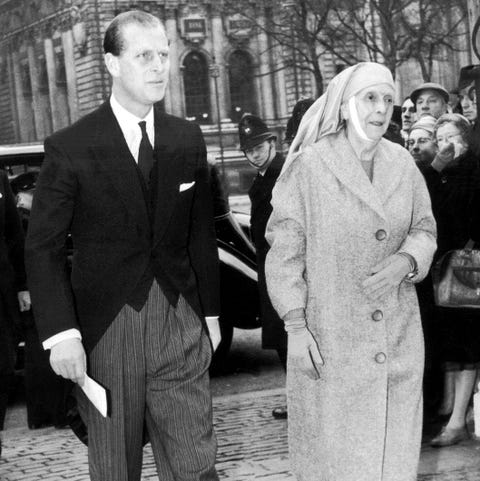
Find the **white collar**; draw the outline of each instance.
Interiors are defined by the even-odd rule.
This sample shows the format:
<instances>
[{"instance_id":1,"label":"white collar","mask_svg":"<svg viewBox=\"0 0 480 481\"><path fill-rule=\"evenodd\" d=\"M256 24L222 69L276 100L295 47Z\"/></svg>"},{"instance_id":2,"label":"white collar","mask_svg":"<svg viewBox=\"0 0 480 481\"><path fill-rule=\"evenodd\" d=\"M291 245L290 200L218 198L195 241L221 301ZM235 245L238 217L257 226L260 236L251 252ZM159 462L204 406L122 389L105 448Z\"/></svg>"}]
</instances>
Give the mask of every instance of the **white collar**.
<instances>
[{"instance_id":1,"label":"white collar","mask_svg":"<svg viewBox=\"0 0 480 481\"><path fill-rule=\"evenodd\" d=\"M113 112L118 122L127 143L130 147L135 141L135 139L141 138L141 132L138 125L139 121L146 121L146 128L150 143L154 146L155 135L154 122L154 109L152 107L144 118L140 118L130 112L121 105L112 93L110 100L110 104Z\"/></svg>"}]
</instances>

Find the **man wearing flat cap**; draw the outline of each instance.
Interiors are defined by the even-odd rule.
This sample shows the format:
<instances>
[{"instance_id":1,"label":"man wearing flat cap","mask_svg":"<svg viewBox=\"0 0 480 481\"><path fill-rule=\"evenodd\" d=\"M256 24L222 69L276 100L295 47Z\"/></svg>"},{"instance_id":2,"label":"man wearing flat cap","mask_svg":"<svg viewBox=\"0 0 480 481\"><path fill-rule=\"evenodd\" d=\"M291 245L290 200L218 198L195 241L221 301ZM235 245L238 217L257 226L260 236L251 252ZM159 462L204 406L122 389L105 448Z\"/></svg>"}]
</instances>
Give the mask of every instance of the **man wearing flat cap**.
<instances>
[{"instance_id":1,"label":"man wearing flat cap","mask_svg":"<svg viewBox=\"0 0 480 481\"><path fill-rule=\"evenodd\" d=\"M416 108L417 118L420 118L427 115L431 115L437 119L442 115L446 113L448 109L449 93L442 85L432 82L428 82L421 85L411 93L410 97Z\"/></svg>"},{"instance_id":2,"label":"man wearing flat cap","mask_svg":"<svg viewBox=\"0 0 480 481\"><path fill-rule=\"evenodd\" d=\"M246 157L249 164L257 170L257 175L248 193L251 203L251 227L252 239L256 249L258 270L258 284L262 325L262 348L267 349L276 349L282 365L286 369L287 345L287 339L283 321L278 316L272 305L267 292L265 276L265 261L269 246L265 238L266 225L272 211L271 198L273 188L282 168L284 161L283 156L276 151L276 137L259 117L246 113L241 119L238 125L240 146ZM287 418L286 408L280 407L273 410L272 414L276 419Z\"/></svg>"}]
</instances>

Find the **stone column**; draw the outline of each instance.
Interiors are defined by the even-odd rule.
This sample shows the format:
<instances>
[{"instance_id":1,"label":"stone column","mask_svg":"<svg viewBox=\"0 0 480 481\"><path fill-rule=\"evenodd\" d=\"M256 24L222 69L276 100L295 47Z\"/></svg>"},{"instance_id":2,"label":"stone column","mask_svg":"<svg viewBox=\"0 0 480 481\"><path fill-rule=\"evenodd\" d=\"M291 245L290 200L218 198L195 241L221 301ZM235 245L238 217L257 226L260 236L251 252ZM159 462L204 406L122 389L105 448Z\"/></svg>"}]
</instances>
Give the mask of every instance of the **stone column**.
<instances>
[{"instance_id":1,"label":"stone column","mask_svg":"<svg viewBox=\"0 0 480 481\"><path fill-rule=\"evenodd\" d=\"M212 5L211 14L212 50L215 57L215 62L218 66L219 70L219 76L217 80L218 88L219 107L220 115L220 120L224 119L229 117L230 105L230 101L227 97L226 83L228 82L228 75L226 69L224 55L224 47L226 40L224 35L222 19L220 9ZM213 118L216 119L216 107L214 102L212 105L212 110Z\"/></svg>"},{"instance_id":2,"label":"stone column","mask_svg":"<svg viewBox=\"0 0 480 481\"><path fill-rule=\"evenodd\" d=\"M32 115L31 109L24 96L21 71L21 64L20 57L17 52L12 52L12 62L15 90L15 94L16 104L19 121L19 142L26 142L34 140L31 130L30 125L32 122Z\"/></svg>"},{"instance_id":3,"label":"stone column","mask_svg":"<svg viewBox=\"0 0 480 481\"><path fill-rule=\"evenodd\" d=\"M67 30L61 33L62 43L62 47L64 55L67 89L67 98L70 117L70 122L72 123L78 119L79 115L77 99L77 89L75 67L74 46L72 30Z\"/></svg>"},{"instance_id":4,"label":"stone column","mask_svg":"<svg viewBox=\"0 0 480 481\"><path fill-rule=\"evenodd\" d=\"M260 26L257 36L257 53L259 60L259 71L261 82L261 98L262 118L265 120L270 120L274 118L274 110L272 90L269 53L268 44L268 39L263 27L265 26L266 20L263 13L258 16L258 22Z\"/></svg>"},{"instance_id":5,"label":"stone column","mask_svg":"<svg viewBox=\"0 0 480 481\"><path fill-rule=\"evenodd\" d=\"M185 111L183 94L182 89L182 77L180 65L180 47L181 40L178 34L176 13L176 9L167 9L165 25L167 37L170 42L170 65L169 82L165 98L165 108L167 112L180 117L185 117Z\"/></svg>"},{"instance_id":6,"label":"stone column","mask_svg":"<svg viewBox=\"0 0 480 481\"><path fill-rule=\"evenodd\" d=\"M12 49L9 44L6 48L7 55L8 77L9 88L10 98L10 106L12 114L12 118L14 138L15 142L20 142L20 124L18 114L18 104L17 100L16 87L16 78L14 74L14 62L12 54Z\"/></svg>"},{"instance_id":7,"label":"stone column","mask_svg":"<svg viewBox=\"0 0 480 481\"><path fill-rule=\"evenodd\" d=\"M52 123L53 131L55 131L62 127L61 118L61 111L59 108L59 104L58 100L59 94L56 82L55 55L52 38L44 38L44 49L48 75L49 95L52 118Z\"/></svg>"},{"instance_id":8,"label":"stone column","mask_svg":"<svg viewBox=\"0 0 480 481\"><path fill-rule=\"evenodd\" d=\"M285 118L289 116L286 92L286 87L285 74L284 69L277 68L281 62L282 56L281 45L276 45L274 52L275 57L274 58L278 60L274 65L276 72L274 75L274 79L276 87L276 105L279 118Z\"/></svg>"},{"instance_id":9,"label":"stone column","mask_svg":"<svg viewBox=\"0 0 480 481\"><path fill-rule=\"evenodd\" d=\"M29 67L30 80L32 88L32 104L34 116L34 121L37 140L43 140L47 134L46 128L42 111L41 94L39 86L39 75L34 46L30 43L27 48L27 52Z\"/></svg>"}]
</instances>

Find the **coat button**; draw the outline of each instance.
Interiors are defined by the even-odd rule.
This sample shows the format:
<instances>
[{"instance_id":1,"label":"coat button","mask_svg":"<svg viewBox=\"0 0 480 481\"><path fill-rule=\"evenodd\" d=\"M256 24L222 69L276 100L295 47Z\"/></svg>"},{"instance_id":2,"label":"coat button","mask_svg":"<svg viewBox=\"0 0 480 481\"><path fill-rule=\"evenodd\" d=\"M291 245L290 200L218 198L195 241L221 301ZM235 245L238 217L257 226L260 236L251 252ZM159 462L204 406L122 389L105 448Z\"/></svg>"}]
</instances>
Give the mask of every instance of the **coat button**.
<instances>
[{"instance_id":1,"label":"coat button","mask_svg":"<svg viewBox=\"0 0 480 481\"><path fill-rule=\"evenodd\" d=\"M377 322L382 320L383 318L383 312L380 310L375 310L372 314L372 319Z\"/></svg>"},{"instance_id":2,"label":"coat button","mask_svg":"<svg viewBox=\"0 0 480 481\"><path fill-rule=\"evenodd\" d=\"M380 364L381 364L385 363L386 359L386 357L385 353L381 352L375 355L375 361Z\"/></svg>"},{"instance_id":3,"label":"coat button","mask_svg":"<svg viewBox=\"0 0 480 481\"><path fill-rule=\"evenodd\" d=\"M387 234L385 230L381 229L379 229L376 233L375 235L377 240L381 241L385 239L387 236Z\"/></svg>"}]
</instances>

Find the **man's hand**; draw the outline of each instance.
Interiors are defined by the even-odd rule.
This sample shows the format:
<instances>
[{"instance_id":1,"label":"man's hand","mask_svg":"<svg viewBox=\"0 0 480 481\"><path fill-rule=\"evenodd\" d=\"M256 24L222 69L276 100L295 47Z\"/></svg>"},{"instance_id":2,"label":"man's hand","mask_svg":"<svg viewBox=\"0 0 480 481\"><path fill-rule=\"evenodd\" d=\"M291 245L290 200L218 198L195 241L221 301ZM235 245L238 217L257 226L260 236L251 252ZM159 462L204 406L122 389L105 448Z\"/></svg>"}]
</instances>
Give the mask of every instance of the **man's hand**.
<instances>
[{"instance_id":1,"label":"man's hand","mask_svg":"<svg viewBox=\"0 0 480 481\"><path fill-rule=\"evenodd\" d=\"M81 386L83 386L86 369L86 353L80 340L76 338L72 339L67 339L56 344L51 348L50 359L50 363L52 368L56 374L77 383Z\"/></svg>"},{"instance_id":2,"label":"man's hand","mask_svg":"<svg viewBox=\"0 0 480 481\"><path fill-rule=\"evenodd\" d=\"M411 266L408 258L401 255L394 254L388 257L373 267L371 271L371 275L362 284L367 295L374 300L378 299L401 283L405 277L411 270Z\"/></svg>"},{"instance_id":3,"label":"man's hand","mask_svg":"<svg viewBox=\"0 0 480 481\"><path fill-rule=\"evenodd\" d=\"M31 300L29 291L18 291L17 295L19 306L20 311L22 312L30 310L31 306Z\"/></svg>"},{"instance_id":4,"label":"man's hand","mask_svg":"<svg viewBox=\"0 0 480 481\"><path fill-rule=\"evenodd\" d=\"M301 372L308 376L311 380L316 380L320 379L320 370L324 363L316 341L306 326L304 328L288 332L288 353L289 357L296 366L300 368Z\"/></svg>"},{"instance_id":5,"label":"man's hand","mask_svg":"<svg viewBox=\"0 0 480 481\"><path fill-rule=\"evenodd\" d=\"M213 352L215 352L219 345L221 341L221 333L218 318L214 317L206 318L206 322L210 339L212 344Z\"/></svg>"}]
</instances>

